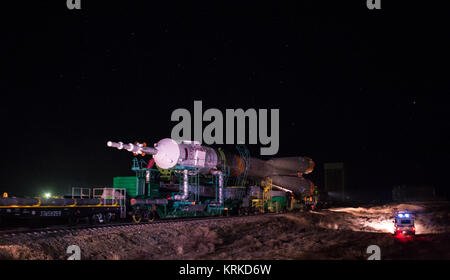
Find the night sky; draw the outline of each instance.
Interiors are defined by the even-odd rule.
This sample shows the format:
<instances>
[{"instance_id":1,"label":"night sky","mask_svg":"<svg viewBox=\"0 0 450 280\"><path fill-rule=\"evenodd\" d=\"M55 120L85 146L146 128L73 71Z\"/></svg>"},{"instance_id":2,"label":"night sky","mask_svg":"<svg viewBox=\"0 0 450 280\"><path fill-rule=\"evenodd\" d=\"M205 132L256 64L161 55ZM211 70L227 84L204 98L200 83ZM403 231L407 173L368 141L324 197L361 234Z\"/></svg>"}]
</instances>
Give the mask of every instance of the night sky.
<instances>
[{"instance_id":1,"label":"night sky","mask_svg":"<svg viewBox=\"0 0 450 280\"><path fill-rule=\"evenodd\" d=\"M144 141L152 143L169 136L175 123L170 121L171 112L178 108L188 108L193 114L193 100L203 100L203 109L220 108L224 114L226 108L280 108L280 149L277 156L312 156L318 167L310 177L320 187L323 182L322 166L324 162L343 161L348 169L348 184L352 191L373 194L376 199L389 197L391 188L398 184L423 184L435 186L442 195L449 195L448 179L449 142L447 137L450 119L449 106L448 20L442 14L426 17L400 11L370 11L364 8L365 1L350 1L358 7L350 11L333 12L331 8L297 4L293 1L282 6L254 4L245 7L236 3L217 5L171 3L164 7L149 3L126 3L132 1L84 1L82 11L67 11L64 1L35 1L32 7L8 10L14 15L2 29L3 60L2 95L0 110L2 128L0 190L15 195L38 195L46 191L67 194L72 186L111 186L113 176L131 176L131 154L106 148L106 140L127 142ZM250 146L252 155L259 155L259 146Z\"/></svg>"}]
</instances>

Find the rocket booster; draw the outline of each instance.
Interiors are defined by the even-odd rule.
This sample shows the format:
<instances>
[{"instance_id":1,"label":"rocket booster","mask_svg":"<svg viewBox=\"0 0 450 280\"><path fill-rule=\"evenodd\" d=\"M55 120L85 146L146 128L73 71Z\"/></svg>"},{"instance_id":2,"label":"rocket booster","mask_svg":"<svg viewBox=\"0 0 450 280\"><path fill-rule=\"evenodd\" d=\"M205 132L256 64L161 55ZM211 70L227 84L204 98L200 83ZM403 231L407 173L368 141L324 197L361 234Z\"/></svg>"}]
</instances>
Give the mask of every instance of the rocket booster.
<instances>
[{"instance_id":1,"label":"rocket booster","mask_svg":"<svg viewBox=\"0 0 450 280\"><path fill-rule=\"evenodd\" d=\"M243 173L247 169L247 176L258 178L271 177L274 184L280 185L294 192L301 192L313 184L308 180L303 178L302 175L312 172L314 168L314 162L309 157L290 157L274 158L266 161L256 158L250 158L246 161L236 154L228 154L200 144L194 141L184 141L178 142L169 138L165 138L156 143L153 148L145 146L145 143L125 144L121 142L108 142L106 146L120 149L124 149L137 155L143 155L148 154L152 155L155 162L160 168L165 169L181 166L198 168L200 173L205 174L209 173L213 170L220 170L225 167L230 167L230 176L237 176Z\"/></svg>"}]
</instances>

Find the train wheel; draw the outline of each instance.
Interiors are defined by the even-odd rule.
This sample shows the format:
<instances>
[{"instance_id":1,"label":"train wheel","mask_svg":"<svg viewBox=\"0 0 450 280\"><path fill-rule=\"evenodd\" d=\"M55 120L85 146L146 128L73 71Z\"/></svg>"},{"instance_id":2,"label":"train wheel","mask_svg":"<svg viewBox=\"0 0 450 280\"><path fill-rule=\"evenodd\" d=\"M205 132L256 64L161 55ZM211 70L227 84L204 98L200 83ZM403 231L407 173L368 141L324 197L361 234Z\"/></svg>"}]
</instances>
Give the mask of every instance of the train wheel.
<instances>
[{"instance_id":1,"label":"train wheel","mask_svg":"<svg viewBox=\"0 0 450 280\"><path fill-rule=\"evenodd\" d=\"M105 215L105 223L109 223L115 220L115 213L109 212L108 211Z\"/></svg>"},{"instance_id":2,"label":"train wheel","mask_svg":"<svg viewBox=\"0 0 450 280\"><path fill-rule=\"evenodd\" d=\"M243 216L244 214L244 209L243 208L239 208L238 211L238 216Z\"/></svg>"},{"instance_id":3,"label":"train wheel","mask_svg":"<svg viewBox=\"0 0 450 280\"><path fill-rule=\"evenodd\" d=\"M142 215L140 210L136 210L133 215L132 218L135 223L140 223L142 220Z\"/></svg>"},{"instance_id":4,"label":"train wheel","mask_svg":"<svg viewBox=\"0 0 450 280\"><path fill-rule=\"evenodd\" d=\"M248 215L248 208L245 208L241 209L241 215L246 216Z\"/></svg>"},{"instance_id":5,"label":"train wheel","mask_svg":"<svg viewBox=\"0 0 450 280\"><path fill-rule=\"evenodd\" d=\"M105 222L105 219L103 214L101 213L95 213L97 214L93 214L89 219L90 223L93 224L101 224Z\"/></svg>"},{"instance_id":6,"label":"train wheel","mask_svg":"<svg viewBox=\"0 0 450 280\"><path fill-rule=\"evenodd\" d=\"M151 223L152 222L155 220L156 216L155 212L153 211L148 211L146 215L145 214L146 218L145 221L146 219L146 221Z\"/></svg>"}]
</instances>

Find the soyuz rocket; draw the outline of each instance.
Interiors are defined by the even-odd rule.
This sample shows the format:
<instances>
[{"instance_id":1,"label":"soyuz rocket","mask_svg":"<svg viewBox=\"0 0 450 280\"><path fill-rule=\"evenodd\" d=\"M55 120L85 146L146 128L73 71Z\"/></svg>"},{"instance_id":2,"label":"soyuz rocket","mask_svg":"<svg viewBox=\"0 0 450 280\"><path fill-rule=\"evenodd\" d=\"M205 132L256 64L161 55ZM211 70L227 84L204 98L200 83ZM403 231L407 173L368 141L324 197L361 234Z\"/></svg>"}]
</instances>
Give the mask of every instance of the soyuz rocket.
<instances>
[{"instance_id":1,"label":"soyuz rocket","mask_svg":"<svg viewBox=\"0 0 450 280\"><path fill-rule=\"evenodd\" d=\"M202 145L194 141L184 141L178 142L170 138L165 138L154 144L154 147L148 147L145 143L125 144L121 142L116 142L108 141L107 146L112 148L123 149L138 155L144 155L148 154L152 156L157 166L163 169L168 169L176 166L182 168L182 167L197 168L201 174L206 174L227 168L230 170L230 176L237 176L243 173L247 169L247 176L255 178L264 178L268 177L272 179L272 183L300 195L315 185L302 175L312 173L314 167L314 163L311 158L305 157L283 157L266 160L250 157L246 160L235 154L228 154L210 147Z\"/></svg>"}]
</instances>

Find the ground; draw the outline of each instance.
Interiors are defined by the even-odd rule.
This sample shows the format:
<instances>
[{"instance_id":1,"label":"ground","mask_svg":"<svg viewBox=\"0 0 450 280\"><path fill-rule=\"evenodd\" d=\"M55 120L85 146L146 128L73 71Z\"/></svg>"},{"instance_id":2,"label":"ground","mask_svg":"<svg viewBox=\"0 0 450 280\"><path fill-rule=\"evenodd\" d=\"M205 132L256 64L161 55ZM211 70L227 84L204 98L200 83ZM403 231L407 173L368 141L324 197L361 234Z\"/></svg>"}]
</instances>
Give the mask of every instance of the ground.
<instances>
[{"instance_id":1,"label":"ground","mask_svg":"<svg viewBox=\"0 0 450 280\"><path fill-rule=\"evenodd\" d=\"M65 259L69 256L66 252L68 246L75 245L80 246L82 259L248 259L262 259L266 260L279 259L367 259L369 255L366 251L369 245L378 245L381 250L381 259L450 259L450 225L449 202L431 203L392 204L381 206L350 208L333 208L326 210L284 214L249 216L230 219L189 221L177 223L156 224L119 228L109 228L95 231L85 230L77 232L59 232L41 236L27 235L19 235L0 239L0 259ZM396 238L392 235L393 227L392 213L394 208L416 212L417 237L413 239Z\"/></svg>"}]
</instances>

